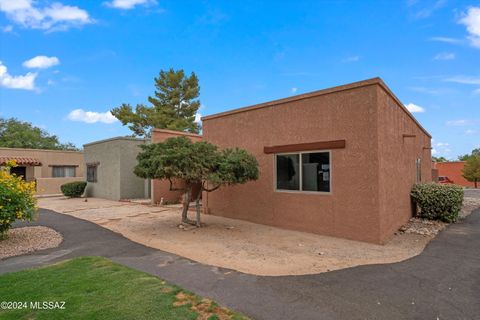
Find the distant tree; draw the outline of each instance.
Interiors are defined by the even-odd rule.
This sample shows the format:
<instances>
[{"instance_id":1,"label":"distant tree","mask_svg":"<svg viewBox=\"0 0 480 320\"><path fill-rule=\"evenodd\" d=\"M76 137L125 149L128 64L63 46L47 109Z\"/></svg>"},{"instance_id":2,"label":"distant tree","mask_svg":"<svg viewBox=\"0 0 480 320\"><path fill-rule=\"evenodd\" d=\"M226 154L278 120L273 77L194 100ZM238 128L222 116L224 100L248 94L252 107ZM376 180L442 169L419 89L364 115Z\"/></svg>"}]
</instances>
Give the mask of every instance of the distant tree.
<instances>
[{"instance_id":1,"label":"distant tree","mask_svg":"<svg viewBox=\"0 0 480 320\"><path fill-rule=\"evenodd\" d=\"M448 162L448 160L444 157L443 156L439 157L432 156L432 160L436 162Z\"/></svg>"},{"instance_id":2,"label":"distant tree","mask_svg":"<svg viewBox=\"0 0 480 320\"><path fill-rule=\"evenodd\" d=\"M78 150L74 144L70 143L60 143L58 137L54 135L50 135L49 133L42 129L34 126L30 123L21 121L14 118L5 119L0 117L0 147L17 148L49 149L56 150Z\"/></svg>"},{"instance_id":3,"label":"distant tree","mask_svg":"<svg viewBox=\"0 0 480 320\"><path fill-rule=\"evenodd\" d=\"M477 184L480 179L480 155L473 155L468 158L467 159L464 167L462 170L462 176L469 181L474 183L475 188L477 188Z\"/></svg>"},{"instance_id":4,"label":"distant tree","mask_svg":"<svg viewBox=\"0 0 480 320\"><path fill-rule=\"evenodd\" d=\"M196 199L196 221L194 222L188 219L187 214L192 195L193 186L200 186L201 191L212 192L225 185L243 184L249 181L258 179L258 163L254 156L244 150L236 148L220 150L214 145L205 141L195 143L184 137L168 138L162 143L143 145L143 150L137 157L138 163L133 172L138 176L144 178L170 180L170 190L181 190L184 194L184 200L182 212L182 222L201 226L200 219L200 192ZM177 187L180 183L183 187Z\"/></svg>"},{"instance_id":5,"label":"distant tree","mask_svg":"<svg viewBox=\"0 0 480 320\"><path fill-rule=\"evenodd\" d=\"M467 161L468 158L472 156L476 155L480 156L480 148L477 148L472 150L471 154L467 154L459 156L458 159L461 161Z\"/></svg>"},{"instance_id":6,"label":"distant tree","mask_svg":"<svg viewBox=\"0 0 480 320\"><path fill-rule=\"evenodd\" d=\"M201 103L198 99L200 90L197 76L192 72L190 76L186 77L183 70L175 70L171 69L168 71L160 71L159 76L154 79L156 89L153 97L149 95L148 100L153 106L148 106L141 104L137 104L134 111L130 104L123 104L119 107L111 109L111 113L124 125L127 125L138 136L150 136L153 128L167 129L195 133L200 132L200 125L195 122L195 117Z\"/></svg>"}]
</instances>

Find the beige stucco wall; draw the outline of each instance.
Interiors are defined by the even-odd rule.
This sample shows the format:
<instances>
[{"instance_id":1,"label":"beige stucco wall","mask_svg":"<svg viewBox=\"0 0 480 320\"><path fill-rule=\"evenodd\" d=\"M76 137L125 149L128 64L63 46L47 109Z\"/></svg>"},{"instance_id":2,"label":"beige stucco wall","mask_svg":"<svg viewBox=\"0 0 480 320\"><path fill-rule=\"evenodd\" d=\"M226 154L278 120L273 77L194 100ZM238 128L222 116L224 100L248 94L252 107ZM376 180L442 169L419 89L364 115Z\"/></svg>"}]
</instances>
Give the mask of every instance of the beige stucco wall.
<instances>
[{"instance_id":1,"label":"beige stucco wall","mask_svg":"<svg viewBox=\"0 0 480 320\"><path fill-rule=\"evenodd\" d=\"M84 180L84 163L83 152L79 151L42 150L38 149L6 148L0 148L0 157L22 157L39 159L42 164L41 166L26 166L26 176L27 180L37 180L37 194L43 195L52 194L61 194L60 186L67 182ZM76 166L74 178L52 178L52 166Z\"/></svg>"},{"instance_id":2,"label":"beige stucco wall","mask_svg":"<svg viewBox=\"0 0 480 320\"><path fill-rule=\"evenodd\" d=\"M36 179L37 193L37 194L41 195L58 194L62 193L60 188L63 184L76 181L84 181L84 177L74 177L70 178L40 178Z\"/></svg>"},{"instance_id":3,"label":"beige stucco wall","mask_svg":"<svg viewBox=\"0 0 480 320\"><path fill-rule=\"evenodd\" d=\"M205 140L223 147L238 147L246 149L257 158L260 168L260 180L238 186L222 188L212 193L204 193L203 199L207 213L297 230L383 244L411 214L409 192L415 178L415 155L422 153L423 161L423 175L428 181L430 152L424 151L423 146L429 146L429 138L406 112L398 101L385 99L385 93L390 90L378 78L282 100L203 118L203 132ZM271 146L337 140L346 140L346 148L331 150L331 194L274 191L274 154L264 154L264 146ZM401 142L403 133L417 133L417 138L412 141ZM408 178L398 182L403 176ZM404 154L406 148L411 151Z\"/></svg>"},{"instance_id":4,"label":"beige stucco wall","mask_svg":"<svg viewBox=\"0 0 480 320\"><path fill-rule=\"evenodd\" d=\"M260 180L239 186L223 188L203 196L209 213L291 229L372 242L380 242L378 187L378 163L376 85L371 85L360 88L345 87L343 91L329 93L313 97L284 102L276 103L260 108L218 117L205 117L203 123L204 139L222 147L236 147L245 148L257 158L260 168ZM331 150L331 194L274 191L274 154L264 154L264 146L270 146L335 140L346 139L346 148Z\"/></svg>"},{"instance_id":5,"label":"beige stucco wall","mask_svg":"<svg viewBox=\"0 0 480 320\"><path fill-rule=\"evenodd\" d=\"M42 165L40 170L35 170L36 178L48 178L52 177L52 165L61 166L77 166L75 176L78 177L83 177L84 163L83 152L79 151L68 151L48 150L32 149L10 148L0 148L0 157L7 156L16 157L24 157L35 158L41 161Z\"/></svg>"},{"instance_id":6,"label":"beige stucco wall","mask_svg":"<svg viewBox=\"0 0 480 320\"><path fill-rule=\"evenodd\" d=\"M96 197L114 200L138 198L143 198L146 196L145 191L145 180L134 175L133 170L136 163L136 157L140 150L140 145L144 144L146 140L127 137L118 137L110 139L94 142L84 145L85 164L98 163L97 172L97 182L87 182L86 195L90 197Z\"/></svg>"}]
</instances>

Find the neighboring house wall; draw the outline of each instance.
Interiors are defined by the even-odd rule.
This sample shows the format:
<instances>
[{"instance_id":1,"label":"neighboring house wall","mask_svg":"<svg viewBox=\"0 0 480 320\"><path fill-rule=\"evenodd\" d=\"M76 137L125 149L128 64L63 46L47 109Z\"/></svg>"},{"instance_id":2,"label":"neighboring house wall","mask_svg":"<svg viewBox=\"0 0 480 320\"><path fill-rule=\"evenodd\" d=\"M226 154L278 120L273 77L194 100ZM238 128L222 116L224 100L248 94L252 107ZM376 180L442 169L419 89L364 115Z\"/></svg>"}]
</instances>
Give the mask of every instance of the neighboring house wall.
<instances>
[{"instance_id":1,"label":"neighboring house wall","mask_svg":"<svg viewBox=\"0 0 480 320\"><path fill-rule=\"evenodd\" d=\"M391 236L394 229L407 221L411 213L408 209L410 202L408 194L415 177L415 155L423 153L422 172L428 180L429 149L422 149L430 146L429 138L398 103L394 103L384 96L383 90L389 90L378 78L231 111L203 118L203 135L205 140L221 147L238 147L246 149L256 157L259 163L260 176L257 181L233 187L223 187L211 193L204 193L203 200L207 213L285 228L376 243L385 243ZM275 154L265 154L264 147L329 141L346 140L346 148L331 149L331 193L319 193L292 191L275 191ZM414 131L418 138L403 143L403 134ZM407 156L399 154L399 148L412 150ZM387 206L388 201L394 201L399 210L393 208ZM391 143L399 143L402 145L387 147ZM384 113L383 107L394 109ZM396 181L408 177L403 183ZM386 188L393 194L387 195ZM393 200L398 194L399 200Z\"/></svg>"},{"instance_id":2,"label":"neighboring house wall","mask_svg":"<svg viewBox=\"0 0 480 320\"><path fill-rule=\"evenodd\" d=\"M136 157L141 150L140 146L147 142L143 139L139 139L127 137L119 137L95 142L84 145L85 161L86 165L97 164L97 182L88 182L86 190L86 195L90 197L96 197L114 200L140 198L148 197L147 193L145 180L136 176L133 172L134 167L136 164Z\"/></svg>"},{"instance_id":3,"label":"neighboring house wall","mask_svg":"<svg viewBox=\"0 0 480 320\"><path fill-rule=\"evenodd\" d=\"M60 186L65 183L76 181L84 181L84 165L83 152L79 151L44 150L40 149L5 148L0 148L0 157L25 158L31 158L39 160L41 162L41 166L30 166L26 165L26 180L35 180L37 183L37 194L43 195L52 194L61 194ZM52 177L54 167L74 167L75 175L74 177Z\"/></svg>"},{"instance_id":4,"label":"neighboring house wall","mask_svg":"<svg viewBox=\"0 0 480 320\"><path fill-rule=\"evenodd\" d=\"M171 191L169 181L165 180L160 180L156 179L152 181L152 186L151 199L153 204L159 204L162 200L165 202L180 202L182 197L183 191ZM152 133L151 143L157 143L162 142L169 138L175 137L184 136L195 142L203 140L201 135L164 129L154 129ZM175 188L182 188L184 184L180 181L175 181ZM197 191L192 195L195 196Z\"/></svg>"},{"instance_id":5,"label":"neighboring house wall","mask_svg":"<svg viewBox=\"0 0 480 320\"><path fill-rule=\"evenodd\" d=\"M445 176L449 178L455 184L460 185L466 187L474 187L474 183L467 180L463 177L461 172L465 165L466 161L458 161L454 162L438 162L434 164L435 167L438 171L438 176Z\"/></svg>"}]
</instances>

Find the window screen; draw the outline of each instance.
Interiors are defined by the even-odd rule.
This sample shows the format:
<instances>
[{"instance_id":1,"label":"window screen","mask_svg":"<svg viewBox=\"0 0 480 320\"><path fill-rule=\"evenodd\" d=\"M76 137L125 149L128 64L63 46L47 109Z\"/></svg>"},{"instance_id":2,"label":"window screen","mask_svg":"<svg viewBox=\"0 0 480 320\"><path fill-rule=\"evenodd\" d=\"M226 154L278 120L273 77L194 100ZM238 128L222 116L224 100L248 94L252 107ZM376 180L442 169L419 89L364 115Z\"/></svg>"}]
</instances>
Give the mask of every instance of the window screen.
<instances>
[{"instance_id":1,"label":"window screen","mask_svg":"<svg viewBox=\"0 0 480 320\"><path fill-rule=\"evenodd\" d=\"M75 171L77 169L73 166L53 166L52 169L52 177L75 177Z\"/></svg>"},{"instance_id":2,"label":"window screen","mask_svg":"<svg viewBox=\"0 0 480 320\"><path fill-rule=\"evenodd\" d=\"M97 166L95 165L88 165L87 168L87 182L97 182Z\"/></svg>"}]
</instances>

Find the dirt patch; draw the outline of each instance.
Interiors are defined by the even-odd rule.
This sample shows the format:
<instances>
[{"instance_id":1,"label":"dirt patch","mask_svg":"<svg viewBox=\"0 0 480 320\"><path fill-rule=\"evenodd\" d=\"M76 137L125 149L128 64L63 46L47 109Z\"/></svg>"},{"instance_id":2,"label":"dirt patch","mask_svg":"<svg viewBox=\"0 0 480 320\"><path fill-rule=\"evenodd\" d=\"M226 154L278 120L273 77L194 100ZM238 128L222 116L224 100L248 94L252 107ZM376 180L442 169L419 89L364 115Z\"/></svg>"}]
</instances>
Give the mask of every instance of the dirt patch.
<instances>
[{"instance_id":1,"label":"dirt patch","mask_svg":"<svg viewBox=\"0 0 480 320\"><path fill-rule=\"evenodd\" d=\"M80 199L61 199L49 198L38 200L41 207L64 213L97 223L134 241L150 247L173 253L201 263L257 275L267 275L271 276L313 274L346 268L360 265L398 262L420 254L433 235L423 235L416 233L398 233L385 245L378 245L319 235L282 229L238 220L208 215L201 216L206 227L198 228L186 226L179 227L181 206L147 206L143 204L125 203L91 198L87 203ZM77 204L81 210L75 211Z\"/></svg>"},{"instance_id":2,"label":"dirt patch","mask_svg":"<svg viewBox=\"0 0 480 320\"><path fill-rule=\"evenodd\" d=\"M199 298L191 294L189 294L182 292L180 292L175 295L176 301L172 304L176 307L187 305L191 305L190 309L198 314L197 320L205 320L212 319L212 317L216 317L213 319L223 320L227 320L232 319L233 313L226 309L219 306L211 300L205 298L200 300Z\"/></svg>"},{"instance_id":3,"label":"dirt patch","mask_svg":"<svg viewBox=\"0 0 480 320\"><path fill-rule=\"evenodd\" d=\"M39 226L33 227L14 228L9 231L8 238L0 241L0 260L10 257L24 254L39 250L53 248L59 246L63 239L61 234L50 228Z\"/></svg>"}]
</instances>

